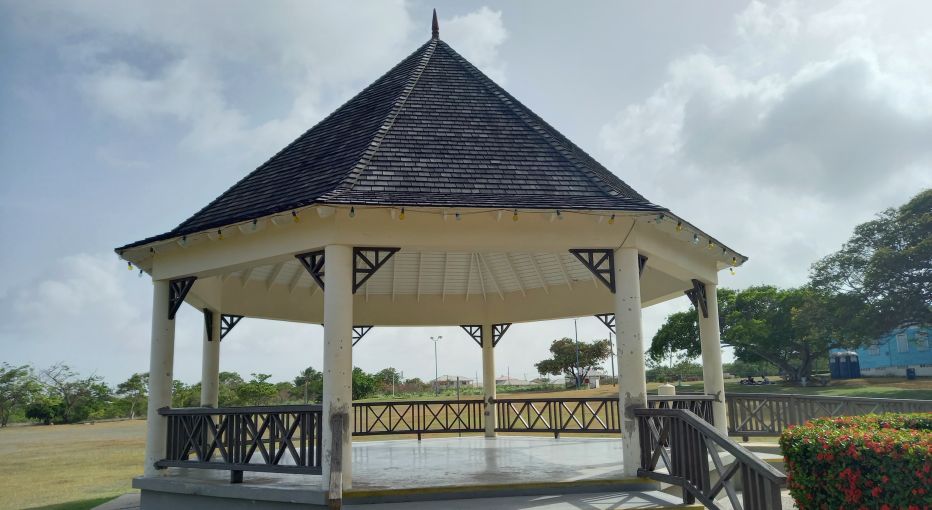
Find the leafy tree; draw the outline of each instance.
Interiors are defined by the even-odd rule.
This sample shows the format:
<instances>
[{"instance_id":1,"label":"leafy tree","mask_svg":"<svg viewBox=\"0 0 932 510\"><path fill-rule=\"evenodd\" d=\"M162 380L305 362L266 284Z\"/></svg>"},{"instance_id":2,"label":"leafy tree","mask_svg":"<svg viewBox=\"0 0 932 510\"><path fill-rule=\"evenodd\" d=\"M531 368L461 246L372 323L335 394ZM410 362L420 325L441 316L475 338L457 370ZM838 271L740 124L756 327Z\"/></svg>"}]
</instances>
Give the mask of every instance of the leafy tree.
<instances>
[{"instance_id":1,"label":"leafy tree","mask_svg":"<svg viewBox=\"0 0 932 510\"><path fill-rule=\"evenodd\" d=\"M844 320L844 306L839 304L839 298L809 288L781 289L771 286L756 286L736 293L725 289L719 290L721 340L723 345L734 347L735 359L752 363L765 361L779 367L793 382L810 376L815 363L827 356L829 348L846 345L828 333ZM689 311L672 314L653 338L648 354L653 359L673 350L682 351L685 358L694 358L702 352L698 334L698 314L692 307Z\"/></svg>"},{"instance_id":2,"label":"leafy tree","mask_svg":"<svg viewBox=\"0 0 932 510\"><path fill-rule=\"evenodd\" d=\"M200 403L200 383L193 385L188 385L179 380L173 380L172 387L172 407L178 408L191 407L199 407Z\"/></svg>"},{"instance_id":3,"label":"leafy tree","mask_svg":"<svg viewBox=\"0 0 932 510\"><path fill-rule=\"evenodd\" d=\"M147 397L148 373L135 373L122 383L119 384L116 389L116 394L121 396L126 400L129 405L129 419L135 419L136 414L136 410Z\"/></svg>"},{"instance_id":4,"label":"leafy tree","mask_svg":"<svg viewBox=\"0 0 932 510\"><path fill-rule=\"evenodd\" d=\"M243 378L236 372L222 371L219 375L218 401L220 406L232 406L238 404L238 389L244 382Z\"/></svg>"},{"instance_id":5,"label":"leafy tree","mask_svg":"<svg viewBox=\"0 0 932 510\"><path fill-rule=\"evenodd\" d=\"M610 342L606 339L595 341L591 343L579 342L578 347L578 358L576 344L572 338L564 338L553 341L550 347L551 358L543 360L535 365L539 373L551 375L563 375L574 377L578 385L592 369L601 369L598 363L608 357L611 352Z\"/></svg>"},{"instance_id":6,"label":"leafy tree","mask_svg":"<svg viewBox=\"0 0 932 510\"><path fill-rule=\"evenodd\" d=\"M92 414L100 410L108 403L110 396L110 389L99 376L93 375L83 379L67 365L59 363L42 371L42 378L50 396L55 398L58 402L55 414L56 420L65 423L73 423L87 419Z\"/></svg>"},{"instance_id":7,"label":"leafy tree","mask_svg":"<svg viewBox=\"0 0 932 510\"><path fill-rule=\"evenodd\" d=\"M932 324L932 189L926 189L898 209L890 208L878 214L876 219L856 226L852 236L839 250L814 264L811 271L811 286L828 294L841 296L836 304L842 306L846 320L840 323L834 335L847 341L864 343L898 327Z\"/></svg>"},{"instance_id":8,"label":"leafy tree","mask_svg":"<svg viewBox=\"0 0 932 510\"><path fill-rule=\"evenodd\" d=\"M22 410L40 394L41 386L29 365L15 366L4 363L0 366L0 427L7 426L11 416L14 412Z\"/></svg>"},{"instance_id":9,"label":"leafy tree","mask_svg":"<svg viewBox=\"0 0 932 510\"><path fill-rule=\"evenodd\" d=\"M312 367L308 367L299 374L294 380L294 387L292 391L292 397L301 399L306 403L320 400L322 396L323 384L323 374Z\"/></svg>"},{"instance_id":10,"label":"leafy tree","mask_svg":"<svg viewBox=\"0 0 932 510\"><path fill-rule=\"evenodd\" d=\"M354 367L352 374L352 398L355 400L365 398L375 393L377 388L377 380L373 375L368 374L358 367Z\"/></svg>"},{"instance_id":11,"label":"leafy tree","mask_svg":"<svg viewBox=\"0 0 932 510\"><path fill-rule=\"evenodd\" d=\"M374 376L378 384L383 388L390 388L393 383L398 383L400 380L400 374L394 367L389 367L377 372Z\"/></svg>"},{"instance_id":12,"label":"leafy tree","mask_svg":"<svg viewBox=\"0 0 932 510\"><path fill-rule=\"evenodd\" d=\"M276 385L268 381L272 376L268 374L256 373L252 373L249 381L241 385L237 389L237 397L239 402L244 404L258 406L267 404L278 395L278 391Z\"/></svg>"},{"instance_id":13,"label":"leafy tree","mask_svg":"<svg viewBox=\"0 0 932 510\"><path fill-rule=\"evenodd\" d=\"M33 420L39 421L45 425L49 425L55 420L57 411L61 402L54 398L48 396L42 395L31 402L27 407L25 413L26 418Z\"/></svg>"}]
</instances>

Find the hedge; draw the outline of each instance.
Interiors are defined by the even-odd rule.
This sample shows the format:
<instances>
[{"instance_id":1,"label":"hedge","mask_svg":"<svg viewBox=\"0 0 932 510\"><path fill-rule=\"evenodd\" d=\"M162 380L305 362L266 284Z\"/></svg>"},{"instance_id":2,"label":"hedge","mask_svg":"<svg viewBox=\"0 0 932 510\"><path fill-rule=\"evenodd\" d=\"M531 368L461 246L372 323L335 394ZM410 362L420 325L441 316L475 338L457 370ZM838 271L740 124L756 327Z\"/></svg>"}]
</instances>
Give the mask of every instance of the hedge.
<instances>
[{"instance_id":1,"label":"hedge","mask_svg":"<svg viewBox=\"0 0 932 510\"><path fill-rule=\"evenodd\" d=\"M890 414L815 419L802 426L789 428L781 435L780 442L786 467L788 487L800 510L900 510L932 510L932 413L912 414Z\"/></svg>"}]
</instances>

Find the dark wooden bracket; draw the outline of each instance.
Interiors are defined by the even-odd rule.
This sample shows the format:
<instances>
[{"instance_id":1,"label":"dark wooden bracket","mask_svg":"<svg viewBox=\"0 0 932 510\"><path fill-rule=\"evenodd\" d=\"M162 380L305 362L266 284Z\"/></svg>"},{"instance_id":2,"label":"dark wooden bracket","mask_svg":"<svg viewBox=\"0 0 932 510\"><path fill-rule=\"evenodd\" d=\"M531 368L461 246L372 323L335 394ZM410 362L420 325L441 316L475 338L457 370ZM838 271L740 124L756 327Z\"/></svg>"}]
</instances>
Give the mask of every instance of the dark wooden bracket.
<instances>
[{"instance_id":1,"label":"dark wooden bracket","mask_svg":"<svg viewBox=\"0 0 932 510\"><path fill-rule=\"evenodd\" d=\"M221 322L220 341L243 319L243 316L226 314L221 314Z\"/></svg>"},{"instance_id":2,"label":"dark wooden bracket","mask_svg":"<svg viewBox=\"0 0 932 510\"><path fill-rule=\"evenodd\" d=\"M461 325L461 328L469 334L472 339L481 347L482 345L482 325Z\"/></svg>"},{"instance_id":3,"label":"dark wooden bracket","mask_svg":"<svg viewBox=\"0 0 932 510\"><path fill-rule=\"evenodd\" d=\"M708 308L705 284L696 279L692 279L693 288L685 291L686 296L690 299L694 307L700 310L704 318L708 318Z\"/></svg>"},{"instance_id":4,"label":"dark wooden bracket","mask_svg":"<svg viewBox=\"0 0 932 510\"><path fill-rule=\"evenodd\" d=\"M499 324L494 324L492 327L492 335L493 347L497 346L497 345L506 332L510 327L512 323L503 323Z\"/></svg>"},{"instance_id":5,"label":"dark wooden bracket","mask_svg":"<svg viewBox=\"0 0 932 510\"><path fill-rule=\"evenodd\" d=\"M615 315L610 313L606 314L598 314L594 316L599 319L612 333L616 333L615 324Z\"/></svg>"},{"instance_id":6,"label":"dark wooden bracket","mask_svg":"<svg viewBox=\"0 0 932 510\"><path fill-rule=\"evenodd\" d=\"M213 332L212 328L213 318L213 311L207 308L204 308L203 311L205 323L205 329L206 337L208 342L213 342Z\"/></svg>"},{"instance_id":7,"label":"dark wooden bracket","mask_svg":"<svg viewBox=\"0 0 932 510\"><path fill-rule=\"evenodd\" d=\"M358 247L353 247L354 260L353 279L353 294L388 261L400 248Z\"/></svg>"},{"instance_id":8,"label":"dark wooden bracket","mask_svg":"<svg viewBox=\"0 0 932 510\"><path fill-rule=\"evenodd\" d=\"M639 277L641 277L645 268L648 258L648 257L639 254L638 256L639 270Z\"/></svg>"},{"instance_id":9,"label":"dark wooden bracket","mask_svg":"<svg viewBox=\"0 0 932 510\"><path fill-rule=\"evenodd\" d=\"M184 300L197 278L194 276L171 280L169 281L169 299L168 320L174 320L176 314Z\"/></svg>"},{"instance_id":10,"label":"dark wooden bracket","mask_svg":"<svg viewBox=\"0 0 932 510\"><path fill-rule=\"evenodd\" d=\"M573 254L587 269L613 293L616 291L613 250L609 249L570 249L569 252Z\"/></svg>"},{"instance_id":11,"label":"dark wooden bracket","mask_svg":"<svg viewBox=\"0 0 932 510\"><path fill-rule=\"evenodd\" d=\"M322 290L324 287L324 272L325 254L324 250L320 250L294 255L301 263Z\"/></svg>"},{"instance_id":12,"label":"dark wooden bracket","mask_svg":"<svg viewBox=\"0 0 932 510\"><path fill-rule=\"evenodd\" d=\"M353 331L352 338L353 336L353 341L352 345L354 346L374 327L370 325L361 325L359 326L353 326L352 331Z\"/></svg>"}]
</instances>

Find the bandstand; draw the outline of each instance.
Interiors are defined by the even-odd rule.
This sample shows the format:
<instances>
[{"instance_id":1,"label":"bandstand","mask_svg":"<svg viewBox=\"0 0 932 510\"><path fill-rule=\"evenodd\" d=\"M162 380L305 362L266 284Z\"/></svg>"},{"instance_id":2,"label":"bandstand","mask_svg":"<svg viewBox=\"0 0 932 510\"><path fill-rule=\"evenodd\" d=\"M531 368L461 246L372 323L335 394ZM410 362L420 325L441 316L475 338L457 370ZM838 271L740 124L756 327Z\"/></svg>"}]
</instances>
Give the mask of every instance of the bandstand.
<instances>
[{"instance_id":1,"label":"bandstand","mask_svg":"<svg viewBox=\"0 0 932 510\"><path fill-rule=\"evenodd\" d=\"M353 436L443 432L474 433L462 442L451 438L391 443L393 463L406 467L405 455L430 457L430 444L476 451L450 471L481 485L483 473L496 479L494 463L522 441L504 433L542 431L560 439L535 438L553 448L574 444L574 432L600 431L610 435L598 449L610 469L566 479L596 487L608 480L641 488L647 433L637 411L648 407L640 309L688 294L699 312L705 392L687 403L722 432L726 423L716 293L718 271L743 264L747 258L666 208L650 202L493 82L440 39L435 16L431 39L369 86L172 231L117 248L120 257L152 276L153 290L147 442L144 475L133 482L143 490L143 508L178 507L178 497L198 498L196 506L210 507L209 498L238 499L286 505L324 502L335 488L362 501L381 490L431 493L424 480L379 482L373 462L387 454L374 441L353 445ZM619 397L595 401L509 401L496 398L495 347L513 323L597 315L616 333ZM373 326L462 326L482 357L484 398L463 403L371 403L354 406L350 395L354 344ZM222 340L243 317L321 324L324 329L323 401L320 405L217 409ZM201 409L170 409L175 315L185 302L205 314ZM566 459L569 472L587 473ZM526 487L541 481L518 479Z\"/></svg>"}]
</instances>

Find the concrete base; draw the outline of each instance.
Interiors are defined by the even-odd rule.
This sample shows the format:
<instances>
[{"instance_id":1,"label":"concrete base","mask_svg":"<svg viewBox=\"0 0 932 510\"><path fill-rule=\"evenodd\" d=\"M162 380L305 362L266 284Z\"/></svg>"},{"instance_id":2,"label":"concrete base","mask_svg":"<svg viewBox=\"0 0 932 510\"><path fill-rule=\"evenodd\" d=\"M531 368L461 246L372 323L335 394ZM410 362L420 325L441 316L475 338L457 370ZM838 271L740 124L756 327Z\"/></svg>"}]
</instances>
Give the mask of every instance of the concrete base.
<instances>
[{"instance_id":1,"label":"concrete base","mask_svg":"<svg viewBox=\"0 0 932 510\"><path fill-rule=\"evenodd\" d=\"M517 437L468 437L438 439L359 442L353 446L354 486L343 494L345 504L448 500L454 499L656 490L660 485L651 480L623 477L620 439ZM325 505L325 494L321 489L321 477L313 475L287 475L246 472L243 484L229 484L229 472L191 469L167 469L155 476L136 478L132 486L142 491L141 502L143 510L176 510L180 508L231 509L261 506L269 509L292 508L296 505Z\"/></svg>"}]
</instances>

